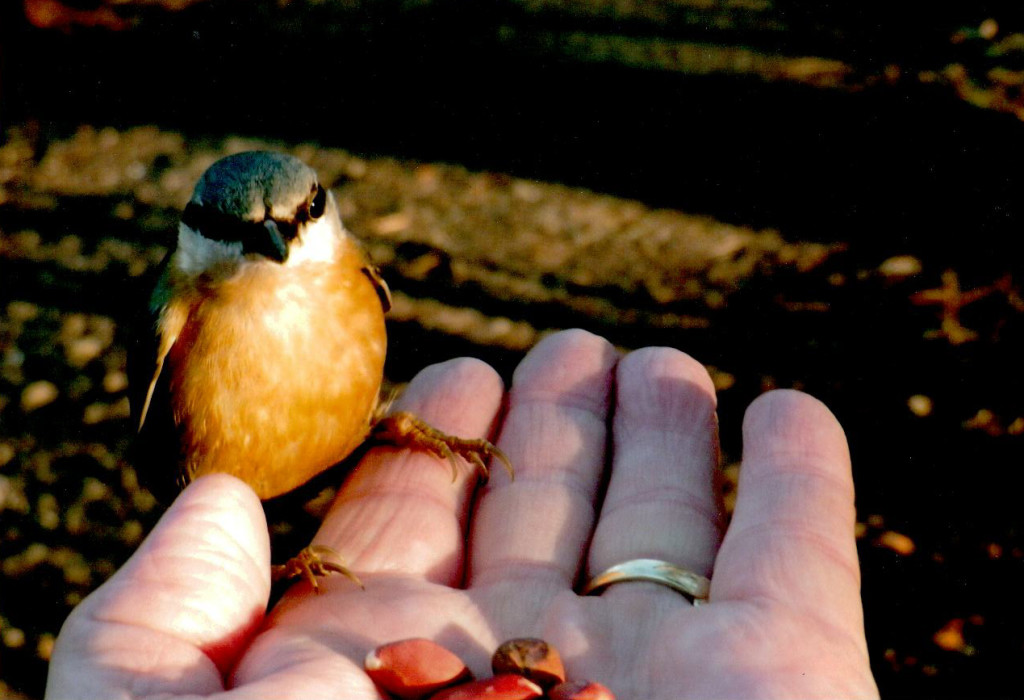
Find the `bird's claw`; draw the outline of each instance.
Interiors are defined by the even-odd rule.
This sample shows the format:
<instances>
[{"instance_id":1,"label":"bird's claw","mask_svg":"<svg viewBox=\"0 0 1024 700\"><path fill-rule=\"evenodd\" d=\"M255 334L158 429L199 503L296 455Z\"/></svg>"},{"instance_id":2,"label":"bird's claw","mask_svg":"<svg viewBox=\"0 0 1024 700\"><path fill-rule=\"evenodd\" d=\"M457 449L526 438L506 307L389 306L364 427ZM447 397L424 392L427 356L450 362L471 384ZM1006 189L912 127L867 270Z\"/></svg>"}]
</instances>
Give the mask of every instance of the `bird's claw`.
<instances>
[{"instance_id":1,"label":"bird's claw","mask_svg":"<svg viewBox=\"0 0 1024 700\"><path fill-rule=\"evenodd\" d=\"M302 577L309 581L315 593L320 593L318 577L323 577L333 574L340 574L348 578L361 588L366 588L358 577L341 562L341 557L331 548L324 545L313 544L306 547L284 564L271 566L271 575L274 582Z\"/></svg>"},{"instance_id":2,"label":"bird's claw","mask_svg":"<svg viewBox=\"0 0 1024 700\"><path fill-rule=\"evenodd\" d=\"M424 450L448 461L452 468L453 481L458 477L459 467L456 456L460 456L478 468L483 480L489 478L489 470L484 461L484 457L494 457L501 461L510 477L514 479L514 471L508 457L496 446L487 440L478 438L462 438L445 433L431 426L417 416L404 411L394 413L384 417L374 425L371 437L377 441L397 446Z\"/></svg>"}]
</instances>

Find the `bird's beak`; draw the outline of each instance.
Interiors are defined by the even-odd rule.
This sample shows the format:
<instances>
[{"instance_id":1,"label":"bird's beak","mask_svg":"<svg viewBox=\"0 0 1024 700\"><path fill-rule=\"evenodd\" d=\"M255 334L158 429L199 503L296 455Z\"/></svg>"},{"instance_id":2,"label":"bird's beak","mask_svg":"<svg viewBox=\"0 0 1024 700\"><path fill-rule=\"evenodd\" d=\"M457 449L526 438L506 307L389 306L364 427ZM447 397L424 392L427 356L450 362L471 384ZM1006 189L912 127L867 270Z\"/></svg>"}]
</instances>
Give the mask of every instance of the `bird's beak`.
<instances>
[{"instance_id":1,"label":"bird's beak","mask_svg":"<svg viewBox=\"0 0 1024 700\"><path fill-rule=\"evenodd\" d=\"M253 251L261 254L280 263L287 261L289 251L287 243L276 222L272 219L268 219L263 222L264 232L265 234L254 247Z\"/></svg>"}]
</instances>

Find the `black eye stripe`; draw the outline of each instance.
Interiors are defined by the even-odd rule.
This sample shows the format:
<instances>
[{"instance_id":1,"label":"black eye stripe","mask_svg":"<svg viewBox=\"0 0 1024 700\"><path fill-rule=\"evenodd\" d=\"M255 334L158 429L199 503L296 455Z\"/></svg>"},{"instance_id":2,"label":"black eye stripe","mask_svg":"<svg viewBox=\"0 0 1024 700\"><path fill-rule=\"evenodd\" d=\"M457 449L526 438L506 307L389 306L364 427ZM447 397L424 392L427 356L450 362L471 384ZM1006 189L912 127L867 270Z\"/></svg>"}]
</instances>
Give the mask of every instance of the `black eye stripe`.
<instances>
[{"instance_id":1,"label":"black eye stripe","mask_svg":"<svg viewBox=\"0 0 1024 700\"><path fill-rule=\"evenodd\" d=\"M257 222L245 222L214 209L208 208L196 203L190 202L186 207L182 216L182 221L193 230L201 233L205 237L226 242L242 242L255 234L255 229L263 225Z\"/></svg>"},{"instance_id":2,"label":"black eye stripe","mask_svg":"<svg viewBox=\"0 0 1024 700\"><path fill-rule=\"evenodd\" d=\"M224 242L241 242L244 250L248 244L265 236L265 228L262 221L243 221L219 211L191 201L185 208L182 217L182 222L205 237ZM285 240L292 240L298 235L299 221L275 220L278 229Z\"/></svg>"}]
</instances>

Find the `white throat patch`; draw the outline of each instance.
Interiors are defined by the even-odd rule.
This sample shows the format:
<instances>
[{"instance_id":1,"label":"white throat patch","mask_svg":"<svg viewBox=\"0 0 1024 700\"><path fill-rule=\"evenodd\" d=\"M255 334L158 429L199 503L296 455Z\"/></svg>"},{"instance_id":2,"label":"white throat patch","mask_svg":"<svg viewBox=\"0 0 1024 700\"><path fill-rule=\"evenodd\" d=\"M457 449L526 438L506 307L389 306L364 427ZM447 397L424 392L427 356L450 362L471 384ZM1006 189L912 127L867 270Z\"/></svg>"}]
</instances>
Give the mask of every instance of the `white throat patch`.
<instances>
[{"instance_id":1,"label":"white throat patch","mask_svg":"<svg viewBox=\"0 0 1024 700\"><path fill-rule=\"evenodd\" d=\"M298 238L291 242L289 249L289 256L284 265L289 268L298 266L308 263L332 263L338 258L341 239L345 234L341 227L340 222L336 217L325 216L308 223L300 229Z\"/></svg>"}]
</instances>

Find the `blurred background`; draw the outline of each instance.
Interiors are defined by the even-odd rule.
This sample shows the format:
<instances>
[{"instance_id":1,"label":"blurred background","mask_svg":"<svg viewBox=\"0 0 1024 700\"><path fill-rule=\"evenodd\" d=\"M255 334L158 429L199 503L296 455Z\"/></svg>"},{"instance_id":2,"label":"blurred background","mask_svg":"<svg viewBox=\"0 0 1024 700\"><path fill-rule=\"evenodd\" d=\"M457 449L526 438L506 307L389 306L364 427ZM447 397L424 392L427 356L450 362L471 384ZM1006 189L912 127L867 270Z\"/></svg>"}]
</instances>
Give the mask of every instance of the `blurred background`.
<instances>
[{"instance_id":1,"label":"blurred background","mask_svg":"<svg viewBox=\"0 0 1024 700\"><path fill-rule=\"evenodd\" d=\"M130 435L124 373L128 323L146 298L140 282L164 254L196 178L215 158L247 148L279 148L307 160L336 192L348 227L363 240L397 296L390 318L389 381L399 385L428 363L462 355L480 356L508 378L525 351L547 332L580 325L626 348L659 343L683 349L707 365L719 390L727 503L740 466L739 423L748 401L772 387L798 387L825 400L846 426L853 452L867 633L874 673L885 697L1021 696L1018 668L1024 659L1024 557L1021 267L1013 243L1024 224L1024 6L1006 1L942 4L784 0L252 0L6 0L0 11L0 697L40 698L55 636L68 612L128 557L161 513L124 457Z\"/></svg>"}]
</instances>

